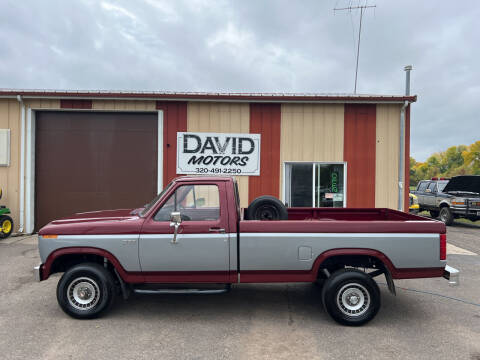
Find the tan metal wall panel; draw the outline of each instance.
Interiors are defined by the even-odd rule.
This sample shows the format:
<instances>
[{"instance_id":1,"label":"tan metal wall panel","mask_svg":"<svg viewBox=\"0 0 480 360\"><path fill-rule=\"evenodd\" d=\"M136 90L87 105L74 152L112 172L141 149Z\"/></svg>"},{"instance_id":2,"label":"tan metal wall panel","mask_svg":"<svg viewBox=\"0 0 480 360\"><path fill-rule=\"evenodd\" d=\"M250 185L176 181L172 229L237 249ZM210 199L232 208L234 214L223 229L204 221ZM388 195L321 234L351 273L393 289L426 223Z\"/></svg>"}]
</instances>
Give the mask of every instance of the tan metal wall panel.
<instances>
[{"instance_id":1,"label":"tan metal wall panel","mask_svg":"<svg viewBox=\"0 0 480 360\"><path fill-rule=\"evenodd\" d=\"M14 232L18 231L19 223L19 204L20 182L20 106L18 101L14 99L0 99L0 128L11 129L10 148L10 166L6 167L0 167L0 186L3 190L3 195L0 203L10 208L12 217L14 222Z\"/></svg>"},{"instance_id":2,"label":"tan metal wall panel","mask_svg":"<svg viewBox=\"0 0 480 360\"><path fill-rule=\"evenodd\" d=\"M3 196L0 203L9 207L12 213L11 215L14 221L14 232L18 231L19 227L20 191L20 172L21 142L21 108L19 102L15 99L0 99L0 128L11 129L10 147L11 161L9 167L0 167L0 186L3 190ZM60 109L60 101L57 99L24 99L25 111L25 117L27 117L27 112L29 108L33 110L48 109ZM25 118L25 126L27 121Z\"/></svg>"},{"instance_id":3,"label":"tan metal wall panel","mask_svg":"<svg viewBox=\"0 0 480 360\"><path fill-rule=\"evenodd\" d=\"M92 109L95 110L120 111L156 111L155 101L145 101L141 100L137 101L119 100L92 100Z\"/></svg>"},{"instance_id":4,"label":"tan metal wall panel","mask_svg":"<svg viewBox=\"0 0 480 360\"><path fill-rule=\"evenodd\" d=\"M211 103L189 102L187 108L187 131L192 132L209 132L232 133L249 133L249 104L227 103ZM241 207L248 207L248 176L239 176L237 178L239 187Z\"/></svg>"},{"instance_id":5,"label":"tan metal wall panel","mask_svg":"<svg viewBox=\"0 0 480 360\"><path fill-rule=\"evenodd\" d=\"M60 107L60 100L56 99L33 99L29 100L25 100L24 103L26 107L26 108L37 109L59 109Z\"/></svg>"},{"instance_id":6,"label":"tan metal wall panel","mask_svg":"<svg viewBox=\"0 0 480 360\"><path fill-rule=\"evenodd\" d=\"M376 157L375 180L375 207L385 207L395 209L398 207L398 166L400 126L400 114L401 106L389 104L377 104L376 123Z\"/></svg>"},{"instance_id":7,"label":"tan metal wall panel","mask_svg":"<svg viewBox=\"0 0 480 360\"><path fill-rule=\"evenodd\" d=\"M282 104L282 114L280 150L281 154L280 185L280 194L282 195L284 162L293 161L312 161L339 162L343 161L344 135L344 104Z\"/></svg>"}]
</instances>

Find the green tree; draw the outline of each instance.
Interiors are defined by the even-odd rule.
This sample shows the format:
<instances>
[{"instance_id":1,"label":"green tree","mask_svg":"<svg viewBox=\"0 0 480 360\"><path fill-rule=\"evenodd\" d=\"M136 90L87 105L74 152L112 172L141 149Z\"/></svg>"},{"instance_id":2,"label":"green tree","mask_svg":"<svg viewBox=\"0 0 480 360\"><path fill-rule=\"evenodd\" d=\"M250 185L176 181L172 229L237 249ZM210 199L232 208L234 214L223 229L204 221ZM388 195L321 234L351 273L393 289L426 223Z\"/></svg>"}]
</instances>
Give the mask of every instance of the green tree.
<instances>
[{"instance_id":1,"label":"green tree","mask_svg":"<svg viewBox=\"0 0 480 360\"><path fill-rule=\"evenodd\" d=\"M468 146L463 145L453 146L442 152L432 154L425 162L417 162L414 158L410 158L410 186L416 186L418 181L435 177L450 177L460 175L480 175L480 140Z\"/></svg>"},{"instance_id":2,"label":"green tree","mask_svg":"<svg viewBox=\"0 0 480 360\"><path fill-rule=\"evenodd\" d=\"M480 175L480 141L476 141L476 142L470 145L466 150L462 152L462 156L464 160L464 163L470 167L472 171L472 174L479 175Z\"/></svg>"},{"instance_id":3,"label":"green tree","mask_svg":"<svg viewBox=\"0 0 480 360\"><path fill-rule=\"evenodd\" d=\"M462 153L468 148L464 145L460 145L458 146L453 146L447 149L443 154L440 171L442 176L448 176L446 177L452 176L459 175L464 164L464 159Z\"/></svg>"}]
</instances>

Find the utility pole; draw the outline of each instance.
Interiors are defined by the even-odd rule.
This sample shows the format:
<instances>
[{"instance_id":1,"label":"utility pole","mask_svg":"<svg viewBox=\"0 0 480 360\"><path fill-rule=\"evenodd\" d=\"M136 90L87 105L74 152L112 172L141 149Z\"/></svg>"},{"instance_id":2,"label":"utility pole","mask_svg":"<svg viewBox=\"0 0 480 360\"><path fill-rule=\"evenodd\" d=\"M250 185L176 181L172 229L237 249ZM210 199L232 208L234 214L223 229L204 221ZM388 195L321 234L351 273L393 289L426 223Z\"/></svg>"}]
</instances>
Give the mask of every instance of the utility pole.
<instances>
[{"instance_id":1,"label":"utility pole","mask_svg":"<svg viewBox=\"0 0 480 360\"><path fill-rule=\"evenodd\" d=\"M345 11L347 10L351 12L352 10L356 10L360 9L360 16L359 29L357 45L356 64L355 77L354 94L356 94L357 86L358 67L359 61L359 54L360 48L361 34L362 26L363 14L364 10L368 9L369 8L376 8L376 5L370 5L364 4L366 5L356 6L352 6L341 8L334 8L334 13L337 11Z\"/></svg>"}]
</instances>

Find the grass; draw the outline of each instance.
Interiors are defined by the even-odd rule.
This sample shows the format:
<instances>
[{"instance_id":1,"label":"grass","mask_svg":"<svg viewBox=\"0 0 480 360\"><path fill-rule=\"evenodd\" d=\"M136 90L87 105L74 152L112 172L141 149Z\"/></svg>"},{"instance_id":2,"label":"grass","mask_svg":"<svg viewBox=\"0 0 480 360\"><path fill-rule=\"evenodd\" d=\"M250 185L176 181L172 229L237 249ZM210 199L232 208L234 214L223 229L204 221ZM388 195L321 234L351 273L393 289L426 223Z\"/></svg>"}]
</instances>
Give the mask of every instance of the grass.
<instances>
[{"instance_id":1,"label":"grass","mask_svg":"<svg viewBox=\"0 0 480 360\"><path fill-rule=\"evenodd\" d=\"M473 222L467 219L463 218L457 218L459 219L455 219L455 222L467 224L472 225L480 226L480 220ZM421 216L425 216L430 217L430 213L427 211L423 211L418 214Z\"/></svg>"}]
</instances>

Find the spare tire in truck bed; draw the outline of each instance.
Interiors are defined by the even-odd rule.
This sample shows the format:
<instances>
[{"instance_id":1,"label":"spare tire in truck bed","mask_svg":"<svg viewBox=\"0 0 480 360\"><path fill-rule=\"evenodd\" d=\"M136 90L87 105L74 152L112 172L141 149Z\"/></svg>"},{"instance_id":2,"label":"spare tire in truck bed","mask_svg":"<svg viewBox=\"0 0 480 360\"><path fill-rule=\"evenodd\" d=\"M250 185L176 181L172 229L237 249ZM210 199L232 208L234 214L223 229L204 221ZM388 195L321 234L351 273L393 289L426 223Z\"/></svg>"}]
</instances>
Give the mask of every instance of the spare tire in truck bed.
<instances>
[{"instance_id":1,"label":"spare tire in truck bed","mask_svg":"<svg viewBox=\"0 0 480 360\"><path fill-rule=\"evenodd\" d=\"M253 200L248 207L245 212L245 220L288 220L288 213L286 208L284 204L278 199L272 196L264 195L266 196L261 196Z\"/></svg>"}]
</instances>

